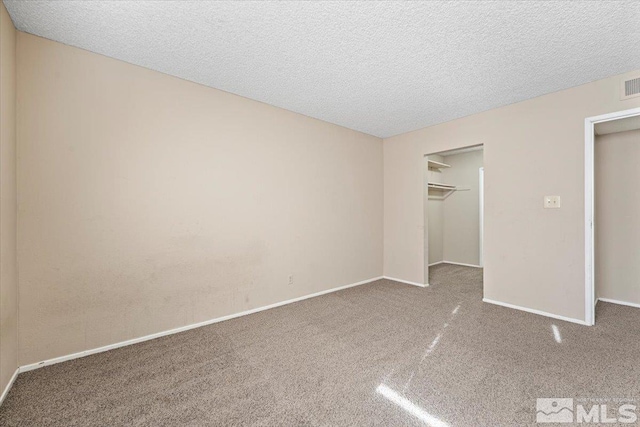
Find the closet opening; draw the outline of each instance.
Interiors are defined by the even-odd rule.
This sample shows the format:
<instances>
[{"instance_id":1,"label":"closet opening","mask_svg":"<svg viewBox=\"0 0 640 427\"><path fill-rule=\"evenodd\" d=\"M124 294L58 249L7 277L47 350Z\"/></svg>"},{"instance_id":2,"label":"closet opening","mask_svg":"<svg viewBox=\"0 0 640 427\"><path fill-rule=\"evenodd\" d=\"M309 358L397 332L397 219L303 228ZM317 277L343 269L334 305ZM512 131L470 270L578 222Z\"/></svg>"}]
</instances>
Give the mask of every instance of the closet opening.
<instances>
[{"instance_id":1,"label":"closet opening","mask_svg":"<svg viewBox=\"0 0 640 427\"><path fill-rule=\"evenodd\" d=\"M587 119L586 172L586 245L587 265L586 310L586 324L594 325L597 317L607 310L607 304L616 304L640 308L640 213L640 191L638 187L640 172L638 165L640 158L640 108L610 115Z\"/></svg>"},{"instance_id":2,"label":"closet opening","mask_svg":"<svg viewBox=\"0 0 640 427\"><path fill-rule=\"evenodd\" d=\"M424 213L425 235L425 281L428 286L440 282L453 283L453 276L463 277L467 274L479 274L471 269L483 269L483 242L484 178L483 145L468 147L429 154L424 157Z\"/></svg>"}]
</instances>

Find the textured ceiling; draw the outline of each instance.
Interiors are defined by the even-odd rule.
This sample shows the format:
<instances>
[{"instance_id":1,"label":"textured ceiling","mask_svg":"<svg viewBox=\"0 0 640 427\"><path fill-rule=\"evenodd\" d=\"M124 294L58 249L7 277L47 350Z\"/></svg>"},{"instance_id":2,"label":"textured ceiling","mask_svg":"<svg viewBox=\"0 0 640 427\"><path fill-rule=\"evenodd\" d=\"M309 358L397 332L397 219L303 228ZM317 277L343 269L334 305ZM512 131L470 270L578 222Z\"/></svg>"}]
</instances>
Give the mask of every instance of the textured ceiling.
<instances>
[{"instance_id":1,"label":"textured ceiling","mask_svg":"<svg viewBox=\"0 0 640 427\"><path fill-rule=\"evenodd\" d=\"M4 1L9 13L20 30L284 108L381 137L394 135L640 68L640 2L506 2L220 2L186 1Z\"/></svg>"}]
</instances>

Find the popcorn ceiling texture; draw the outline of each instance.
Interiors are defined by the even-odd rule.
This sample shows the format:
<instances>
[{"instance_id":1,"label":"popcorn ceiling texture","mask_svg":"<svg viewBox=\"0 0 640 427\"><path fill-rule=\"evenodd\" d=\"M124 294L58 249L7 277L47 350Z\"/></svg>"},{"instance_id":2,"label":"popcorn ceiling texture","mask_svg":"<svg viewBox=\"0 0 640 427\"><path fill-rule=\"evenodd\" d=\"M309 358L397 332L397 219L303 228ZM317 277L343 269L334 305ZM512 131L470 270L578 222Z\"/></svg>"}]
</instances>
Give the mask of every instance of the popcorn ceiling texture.
<instances>
[{"instance_id":1,"label":"popcorn ceiling texture","mask_svg":"<svg viewBox=\"0 0 640 427\"><path fill-rule=\"evenodd\" d=\"M5 5L19 30L88 50L381 137L387 137L640 68L640 2L420 2L394 3L326 2L70 1L58 2L5 0Z\"/></svg>"}]
</instances>

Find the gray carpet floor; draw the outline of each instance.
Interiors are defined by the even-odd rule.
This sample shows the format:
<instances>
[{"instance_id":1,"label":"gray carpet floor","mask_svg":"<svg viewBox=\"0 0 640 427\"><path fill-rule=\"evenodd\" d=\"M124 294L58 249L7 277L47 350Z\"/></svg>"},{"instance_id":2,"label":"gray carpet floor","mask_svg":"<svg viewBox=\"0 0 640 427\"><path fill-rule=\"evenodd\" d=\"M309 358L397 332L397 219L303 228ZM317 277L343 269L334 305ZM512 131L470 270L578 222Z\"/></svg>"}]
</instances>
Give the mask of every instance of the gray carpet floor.
<instances>
[{"instance_id":1,"label":"gray carpet floor","mask_svg":"<svg viewBox=\"0 0 640 427\"><path fill-rule=\"evenodd\" d=\"M640 310L599 302L597 309L597 325L591 328L482 303L482 270L442 264L431 269L430 286L425 289L383 280L201 328L20 374L0 411L0 426L206 426L278 426L369 426L507 426L535 424L535 398L540 397L608 398L640 398Z\"/></svg>"}]
</instances>

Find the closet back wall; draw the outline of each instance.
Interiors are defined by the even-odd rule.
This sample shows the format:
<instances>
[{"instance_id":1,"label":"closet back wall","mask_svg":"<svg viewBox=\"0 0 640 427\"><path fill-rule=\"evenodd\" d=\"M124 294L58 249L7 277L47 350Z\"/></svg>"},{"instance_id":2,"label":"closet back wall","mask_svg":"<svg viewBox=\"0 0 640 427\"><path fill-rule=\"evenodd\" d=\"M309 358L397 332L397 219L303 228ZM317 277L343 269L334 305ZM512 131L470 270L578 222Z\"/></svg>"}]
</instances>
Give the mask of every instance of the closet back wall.
<instances>
[{"instance_id":1,"label":"closet back wall","mask_svg":"<svg viewBox=\"0 0 640 427\"><path fill-rule=\"evenodd\" d=\"M480 233L479 180L479 170L483 165L483 154L481 150L449 155L444 157L439 155L429 155L428 159L447 164L452 167L439 169L429 169L427 176L428 182L449 184L467 189L449 194L445 199L439 199L444 194L434 190L429 193L427 217L428 229L428 252L429 264L435 264L443 261L473 265L479 265L480 253L479 237Z\"/></svg>"},{"instance_id":2,"label":"closet back wall","mask_svg":"<svg viewBox=\"0 0 640 427\"><path fill-rule=\"evenodd\" d=\"M445 261L474 265L479 265L480 252L479 247L480 214L479 203L479 170L483 165L483 150L478 150L444 157L444 162L452 167L444 170L443 174L446 183L468 188L468 191L458 191L452 194L444 203L444 229L443 233L444 239L444 250L443 257Z\"/></svg>"},{"instance_id":3,"label":"closet back wall","mask_svg":"<svg viewBox=\"0 0 640 427\"><path fill-rule=\"evenodd\" d=\"M19 364L24 365L114 343L381 276L382 271L383 187L382 139L371 136L21 32L18 36L18 182L19 205L18 252L20 271L19 326Z\"/></svg>"}]
</instances>

